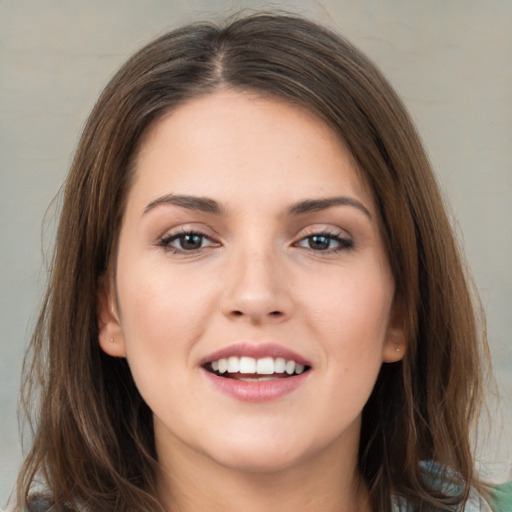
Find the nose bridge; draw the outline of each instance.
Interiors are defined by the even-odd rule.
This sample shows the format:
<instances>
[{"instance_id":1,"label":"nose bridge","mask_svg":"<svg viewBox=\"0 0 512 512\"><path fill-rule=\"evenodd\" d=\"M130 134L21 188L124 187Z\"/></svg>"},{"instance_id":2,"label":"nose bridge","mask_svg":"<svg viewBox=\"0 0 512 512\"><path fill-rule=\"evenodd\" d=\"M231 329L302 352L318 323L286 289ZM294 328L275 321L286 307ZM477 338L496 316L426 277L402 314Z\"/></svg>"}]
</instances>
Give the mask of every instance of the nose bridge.
<instances>
[{"instance_id":1,"label":"nose bridge","mask_svg":"<svg viewBox=\"0 0 512 512\"><path fill-rule=\"evenodd\" d=\"M290 302L283 273L283 267L278 251L268 240L255 238L250 242L234 248L230 258L228 273L229 277L225 293L224 312L230 316L243 317L256 321L266 318L282 318L288 314L290 309Z\"/></svg>"}]
</instances>

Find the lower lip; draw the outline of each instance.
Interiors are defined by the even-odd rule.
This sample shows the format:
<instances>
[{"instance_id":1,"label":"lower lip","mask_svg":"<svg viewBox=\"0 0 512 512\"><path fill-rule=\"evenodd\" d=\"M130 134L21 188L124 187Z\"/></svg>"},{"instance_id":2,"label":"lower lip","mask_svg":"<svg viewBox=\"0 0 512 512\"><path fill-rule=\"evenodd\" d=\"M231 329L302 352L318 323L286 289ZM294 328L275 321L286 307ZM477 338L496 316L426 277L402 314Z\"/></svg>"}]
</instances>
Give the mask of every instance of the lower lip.
<instances>
[{"instance_id":1,"label":"lower lip","mask_svg":"<svg viewBox=\"0 0 512 512\"><path fill-rule=\"evenodd\" d=\"M247 402L258 403L277 400L291 393L301 386L309 376L310 370L295 376L265 381L252 381L248 382L229 378L220 377L204 369L200 369L212 385L219 391L224 394L243 402Z\"/></svg>"}]
</instances>

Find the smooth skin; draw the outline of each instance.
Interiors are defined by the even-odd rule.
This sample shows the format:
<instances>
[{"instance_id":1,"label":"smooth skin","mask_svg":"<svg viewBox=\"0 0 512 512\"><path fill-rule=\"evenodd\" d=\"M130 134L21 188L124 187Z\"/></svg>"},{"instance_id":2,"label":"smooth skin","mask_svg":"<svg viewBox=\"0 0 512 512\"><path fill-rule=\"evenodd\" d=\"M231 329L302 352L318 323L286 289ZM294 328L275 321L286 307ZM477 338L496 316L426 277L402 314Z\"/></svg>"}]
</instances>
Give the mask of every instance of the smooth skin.
<instances>
[{"instance_id":1,"label":"smooth skin","mask_svg":"<svg viewBox=\"0 0 512 512\"><path fill-rule=\"evenodd\" d=\"M370 511L366 487L357 471L357 456L362 410L371 392L381 366L402 359L406 346L399 309L394 302L395 288L380 229L380 220L371 194L361 181L350 153L332 130L317 117L301 107L249 93L225 89L190 100L161 118L145 136L135 162L135 178L128 196L119 242L116 275L100 295L100 343L106 354L127 359L138 388L154 414L156 450L162 470L158 480L159 497L169 511L319 511ZM199 361L218 350L239 342L276 344L291 349L312 363L306 379L297 389L278 399L251 404L223 394L207 379ZM336 199L315 205L310 201Z\"/></svg>"}]
</instances>

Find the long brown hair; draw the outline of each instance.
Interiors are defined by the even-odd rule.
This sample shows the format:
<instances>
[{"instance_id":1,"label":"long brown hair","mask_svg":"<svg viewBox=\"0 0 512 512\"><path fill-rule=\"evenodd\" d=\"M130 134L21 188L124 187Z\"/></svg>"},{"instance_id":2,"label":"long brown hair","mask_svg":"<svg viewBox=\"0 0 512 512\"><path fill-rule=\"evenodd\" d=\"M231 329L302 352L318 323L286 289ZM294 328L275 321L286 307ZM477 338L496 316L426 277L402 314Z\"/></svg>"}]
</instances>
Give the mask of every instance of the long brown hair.
<instances>
[{"instance_id":1,"label":"long brown hair","mask_svg":"<svg viewBox=\"0 0 512 512\"><path fill-rule=\"evenodd\" d=\"M153 496L156 461L151 412L140 396L125 361L103 354L98 344L97 299L99 281L112 273L125 200L133 172L132 163L144 132L163 114L189 99L222 87L254 91L304 106L327 122L351 151L363 180L375 197L410 348L402 362L383 365L375 388L364 410L359 455L359 469L369 485L374 510L389 512L403 497L418 510L446 510L445 506L465 503L471 486L476 485L469 435L482 398L482 363L488 360L484 333L480 332L467 279L435 178L417 133L400 99L375 66L347 41L323 27L293 15L261 14L241 17L219 26L207 23L189 25L158 38L129 59L103 91L86 124L66 184L50 282L26 362L23 402L34 427L34 440L18 478L18 507L30 503L30 488L38 478L49 489L56 510L73 509L81 502L98 511L154 510L159 507ZM454 483L449 489L431 484L435 479ZM424 461L434 462L429 471L437 474L426 479Z\"/></svg>"}]
</instances>

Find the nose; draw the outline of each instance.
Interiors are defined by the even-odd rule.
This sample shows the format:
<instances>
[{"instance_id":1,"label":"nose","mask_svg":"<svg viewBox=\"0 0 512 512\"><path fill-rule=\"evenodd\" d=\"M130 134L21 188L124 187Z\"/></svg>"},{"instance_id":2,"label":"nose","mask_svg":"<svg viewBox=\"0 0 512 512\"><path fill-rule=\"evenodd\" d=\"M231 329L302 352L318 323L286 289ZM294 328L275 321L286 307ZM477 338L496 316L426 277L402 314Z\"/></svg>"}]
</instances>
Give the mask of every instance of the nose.
<instances>
[{"instance_id":1,"label":"nose","mask_svg":"<svg viewBox=\"0 0 512 512\"><path fill-rule=\"evenodd\" d=\"M270 250L259 249L251 251L247 250L237 251L229 262L223 297L223 313L233 320L244 321L254 324L271 323L279 323L289 318L291 314L293 305L290 292L291 283L286 274L285 267L279 256Z\"/></svg>"}]
</instances>

